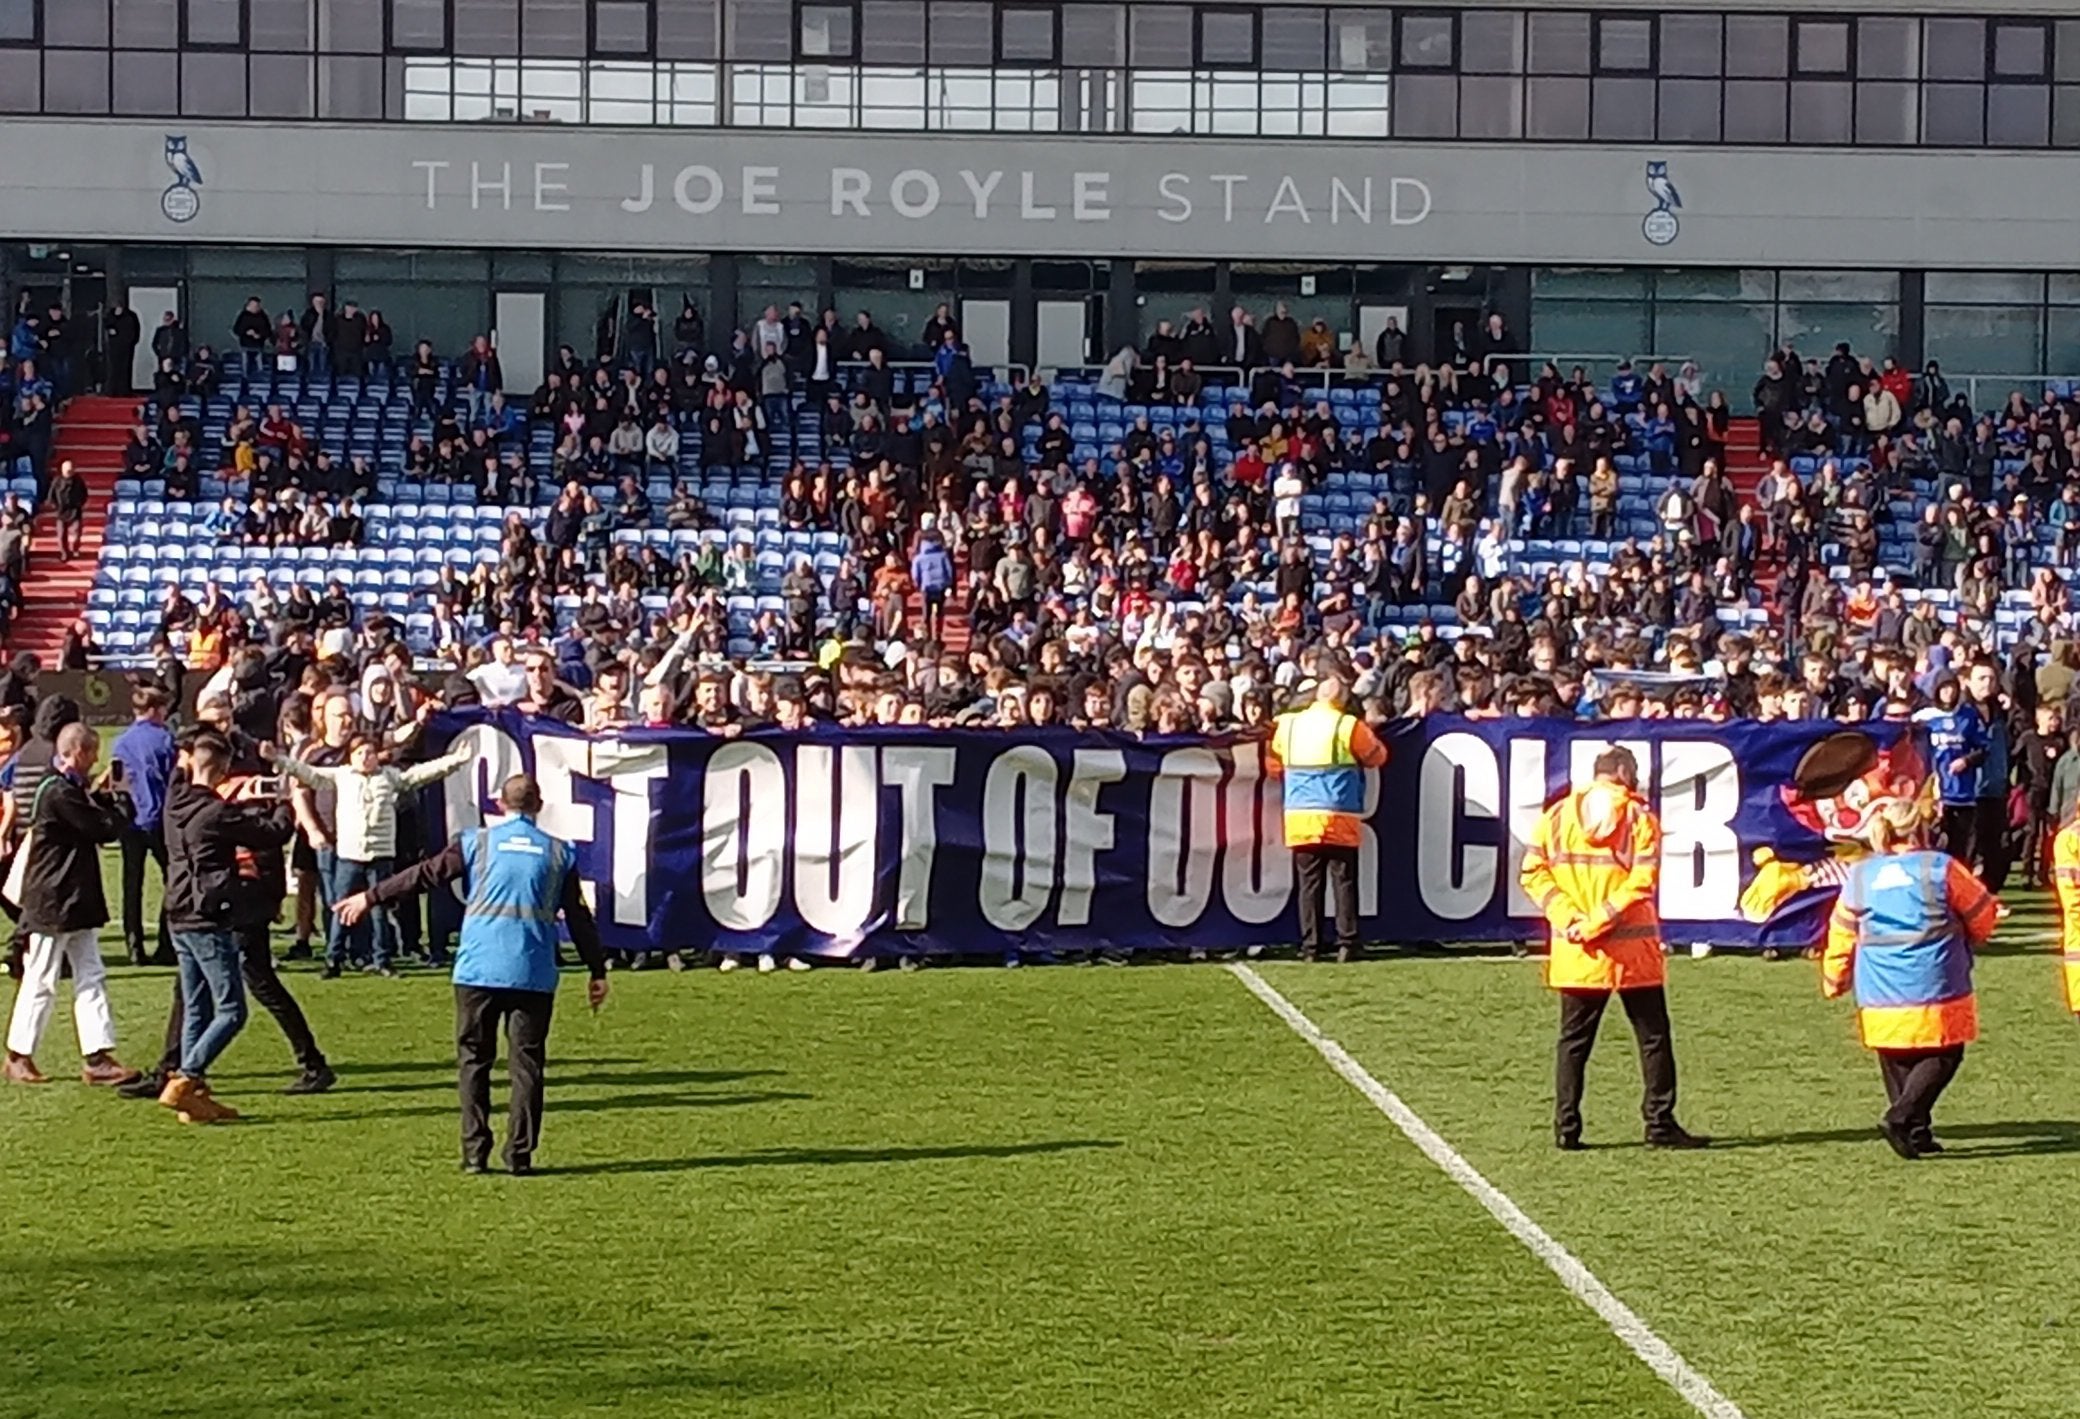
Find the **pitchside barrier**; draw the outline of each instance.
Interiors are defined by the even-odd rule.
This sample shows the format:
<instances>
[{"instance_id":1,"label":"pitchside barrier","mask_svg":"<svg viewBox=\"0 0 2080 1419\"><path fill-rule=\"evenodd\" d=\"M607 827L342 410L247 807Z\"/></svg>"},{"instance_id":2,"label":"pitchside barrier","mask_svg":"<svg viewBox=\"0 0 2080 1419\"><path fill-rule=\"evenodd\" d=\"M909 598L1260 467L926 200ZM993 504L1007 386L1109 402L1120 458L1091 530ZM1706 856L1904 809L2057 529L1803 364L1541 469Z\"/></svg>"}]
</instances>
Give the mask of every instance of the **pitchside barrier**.
<instances>
[{"instance_id":1,"label":"pitchside barrier","mask_svg":"<svg viewBox=\"0 0 2080 1419\"><path fill-rule=\"evenodd\" d=\"M626 949L716 949L844 959L869 954L1214 949L1289 943L1297 937L1291 856L1282 843L1278 780L1266 777L1264 741L1240 736L1162 738L1110 733L873 729L721 738L679 729L591 735L508 711L441 714L429 742L469 745L476 761L429 792L424 811L452 835L494 819L497 787L512 772L533 771L544 790L543 829L572 842L608 946ZM1369 774L1359 880L1363 936L1374 943L1491 942L1538 937L1541 923L1517 882L1524 842L1545 803L1589 776L1593 758L1614 741L1632 748L1664 830L1659 903L1671 942L1747 949L1815 940L1834 849L1880 780L1911 754L1886 752L1865 786L1822 799L1793 787L1802 758L1838 725L1656 721L1597 726L1545 721L1438 718L1393 727L1387 767ZM1873 725L1871 733L1889 744L1898 729Z\"/></svg>"}]
</instances>

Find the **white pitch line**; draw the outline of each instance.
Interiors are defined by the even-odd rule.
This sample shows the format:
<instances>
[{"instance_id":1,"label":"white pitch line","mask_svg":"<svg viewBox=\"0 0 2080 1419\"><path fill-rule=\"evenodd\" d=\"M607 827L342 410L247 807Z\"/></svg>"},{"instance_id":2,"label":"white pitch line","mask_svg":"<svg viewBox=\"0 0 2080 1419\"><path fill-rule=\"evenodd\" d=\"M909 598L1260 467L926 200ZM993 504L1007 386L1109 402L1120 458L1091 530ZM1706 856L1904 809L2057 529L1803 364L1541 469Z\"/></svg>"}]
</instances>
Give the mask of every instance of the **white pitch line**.
<instances>
[{"instance_id":1,"label":"white pitch line","mask_svg":"<svg viewBox=\"0 0 2080 1419\"><path fill-rule=\"evenodd\" d=\"M1395 1093L1382 1084L1341 1046L1247 964L1231 963L1228 969L1283 1022L1315 1049L1337 1074L1372 1103L1438 1167L1485 1208L1517 1240L1555 1273L1569 1292L1595 1312L1617 1336L1647 1367L1706 1419L1747 1419L1742 1410L1651 1328L1635 1311L1620 1300L1575 1256L1479 1172Z\"/></svg>"}]
</instances>

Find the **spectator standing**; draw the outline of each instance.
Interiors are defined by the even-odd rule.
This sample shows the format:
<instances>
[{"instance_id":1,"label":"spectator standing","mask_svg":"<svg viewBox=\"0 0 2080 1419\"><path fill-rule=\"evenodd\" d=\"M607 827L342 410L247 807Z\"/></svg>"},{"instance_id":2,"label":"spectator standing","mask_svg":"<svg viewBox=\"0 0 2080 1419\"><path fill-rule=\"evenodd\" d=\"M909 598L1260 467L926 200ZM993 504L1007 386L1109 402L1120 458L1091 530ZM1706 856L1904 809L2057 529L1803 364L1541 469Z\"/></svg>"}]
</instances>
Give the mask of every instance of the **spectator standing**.
<instances>
[{"instance_id":1,"label":"spectator standing","mask_svg":"<svg viewBox=\"0 0 2080 1419\"><path fill-rule=\"evenodd\" d=\"M463 390L470 424L474 426L482 423L493 396L503 391L503 377L497 354L485 335L475 336L470 347L459 361L456 380Z\"/></svg>"},{"instance_id":2,"label":"spectator standing","mask_svg":"<svg viewBox=\"0 0 2080 1419\"><path fill-rule=\"evenodd\" d=\"M136 313L119 299L109 307L103 318L104 347L106 360L105 387L110 395L127 396L133 392L133 369L136 351L143 339L141 323ZM184 354L178 363L185 364Z\"/></svg>"},{"instance_id":3,"label":"spectator standing","mask_svg":"<svg viewBox=\"0 0 2080 1419\"><path fill-rule=\"evenodd\" d=\"M57 523L60 560L70 562L80 554L84 527L84 517L89 499L88 486L69 459L62 461L51 486L51 500Z\"/></svg>"},{"instance_id":4,"label":"spectator standing","mask_svg":"<svg viewBox=\"0 0 2080 1419\"><path fill-rule=\"evenodd\" d=\"M333 371L333 354L337 331L336 318L324 293L312 292L309 302L298 323L300 342L307 372L316 379L329 380Z\"/></svg>"},{"instance_id":5,"label":"spectator standing","mask_svg":"<svg viewBox=\"0 0 2080 1419\"><path fill-rule=\"evenodd\" d=\"M157 924L158 960L163 965L175 954L163 899L168 869L168 852L163 827L163 813L176 758L174 737L165 724L170 703L162 691L148 684L132 692L133 722L116 739L111 748L112 782L128 799L129 813L121 839L121 917L127 953L133 966L147 964L143 911L146 860L157 863L162 886L162 903Z\"/></svg>"},{"instance_id":6,"label":"spectator standing","mask_svg":"<svg viewBox=\"0 0 2080 1419\"><path fill-rule=\"evenodd\" d=\"M1344 682L1333 672L1320 678L1311 705L1278 717L1270 743L1270 771L1284 778L1284 838L1293 851L1299 878L1301 959L1314 961L1320 948L1325 897L1333 892L1338 961L1350 962L1359 950L1357 874L1365 769L1381 767L1388 753L1364 721L1343 710Z\"/></svg>"},{"instance_id":7,"label":"spectator standing","mask_svg":"<svg viewBox=\"0 0 2080 1419\"><path fill-rule=\"evenodd\" d=\"M241 354L243 372L249 380L265 372L267 355L273 340L274 327L258 295L249 298L232 324L232 334Z\"/></svg>"}]
</instances>

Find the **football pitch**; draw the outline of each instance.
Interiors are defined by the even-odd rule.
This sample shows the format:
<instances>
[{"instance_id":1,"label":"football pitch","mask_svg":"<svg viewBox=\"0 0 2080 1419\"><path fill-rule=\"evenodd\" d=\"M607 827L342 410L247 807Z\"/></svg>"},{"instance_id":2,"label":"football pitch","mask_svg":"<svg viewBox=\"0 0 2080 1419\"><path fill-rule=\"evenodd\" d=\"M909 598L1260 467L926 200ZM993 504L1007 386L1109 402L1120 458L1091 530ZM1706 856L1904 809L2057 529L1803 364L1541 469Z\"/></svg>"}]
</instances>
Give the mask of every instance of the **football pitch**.
<instances>
[{"instance_id":1,"label":"football pitch","mask_svg":"<svg viewBox=\"0 0 2080 1419\"><path fill-rule=\"evenodd\" d=\"M262 1011L224 1061L217 1088L249 1118L211 1130L70 1082L0 1093L0 1416L282 1415L1115 1416L1686 1416L1700 1412L1229 969L1149 968L623 975L597 1018L568 981L552 1043L548 1122L536 1177L463 1177L456 1169L450 996L442 980L288 977L343 1078L328 1096L283 1099L288 1051ZM1592 1067L1587 1153L1554 1153L1548 1133L1553 1006L1530 963L1490 959L1388 958L1346 968L1263 962L1260 976L1441 1136L1741 1415L1824 1418L2080 1414L2067 1354L2080 1316L2080 1254L2069 1244L2080 1127L2080 1028L2064 1013L2043 905L2026 901L1979 972L1984 1034L1937 1118L1946 1156L1904 1164L1877 1140L1878 1072L1807 962L1675 961L1670 981L1687 1125L1721 1140L1701 1155L1639 1147L1636 1061L1615 1012ZM115 970L124 1057L149 1063L164 1019L166 972ZM41 1057L55 1076L73 1052L62 1006Z\"/></svg>"}]
</instances>

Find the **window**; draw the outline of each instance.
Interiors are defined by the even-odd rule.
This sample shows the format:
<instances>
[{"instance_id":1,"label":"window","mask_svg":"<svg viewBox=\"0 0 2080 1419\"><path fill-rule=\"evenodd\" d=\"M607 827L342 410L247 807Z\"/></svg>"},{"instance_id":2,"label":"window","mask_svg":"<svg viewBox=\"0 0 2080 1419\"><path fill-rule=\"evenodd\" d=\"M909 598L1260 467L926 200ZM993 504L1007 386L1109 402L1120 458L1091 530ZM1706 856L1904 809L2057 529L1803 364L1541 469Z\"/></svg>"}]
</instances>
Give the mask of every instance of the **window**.
<instances>
[{"instance_id":1,"label":"window","mask_svg":"<svg viewBox=\"0 0 2080 1419\"><path fill-rule=\"evenodd\" d=\"M256 49L287 52L308 52L313 48L312 7L307 0L248 0L248 30L252 47Z\"/></svg>"},{"instance_id":2,"label":"window","mask_svg":"<svg viewBox=\"0 0 2080 1419\"><path fill-rule=\"evenodd\" d=\"M1525 58L1524 17L1520 11L1462 11L1459 24L1460 66L1463 73L1514 74L1523 72Z\"/></svg>"},{"instance_id":3,"label":"window","mask_svg":"<svg viewBox=\"0 0 2080 1419\"><path fill-rule=\"evenodd\" d=\"M1061 15L1062 61L1068 65L1102 67L1124 64L1126 57L1125 33L1127 13L1122 5L1072 4Z\"/></svg>"},{"instance_id":4,"label":"window","mask_svg":"<svg viewBox=\"0 0 2080 1419\"><path fill-rule=\"evenodd\" d=\"M244 48L247 42L245 0L183 0L181 42L184 47L207 48Z\"/></svg>"},{"instance_id":5,"label":"window","mask_svg":"<svg viewBox=\"0 0 2080 1419\"><path fill-rule=\"evenodd\" d=\"M1710 77L1721 73L1722 37L1721 19L1718 15L1672 14L1661 17L1659 35L1660 52L1658 70L1662 75Z\"/></svg>"},{"instance_id":6,"label":"window","mask_svg":"<svg viewBox=\"0 0 2080 1419\"><path fill-rule=\"evenodd\" d=\"M1728 76L1767 78L1783 77L1788 71L1788 22L1782 16L1748 16L1735 14L1726 17L1725 40L1725 71Z\"/></svg>"},{"instance_id":7,"label":"window","mask_svg":"<svg viewBox=\"0 0 2080 1419\"><path fill-rule=\"evenodd\" d=\"M1795 55L1797 72L1801 74L1847 74L1850 70L1850 31L1847 22L1800 19L1795 26Z\"/></svg>"},{"instance_id":8,"label":"window","mask_svg":"<svg viewBox=\"0 0 2080 1419\"><path fill-rule=\"evenodd\" d=\"M653 49L652 29L653 18L650 0L596 0L591 12L592 30L589 50L596 55L648 55Z\"/></svg>"},{"instance_id":9,"label":"window","mask_svg":"<svg viewBox=\"0 0 2080 1419\"><path fill-rule=\"evenodd\" d=\"M1182 5L1136 5L1131 12L1130 61L1135 67L1156 69L1185 70L1191 67L1193 52L1193 25L1191 12Z\"/></svg>"},{"instance_id":10,"label":"window","mask_svg":"<svg viewBox=\"0 0 2080 1419\"><path fill-rule=\"evenodd\" d=\"M1923 143L1941 146L1976 146L1984 142L1984 86L1979 84L1931 84L1923 86Z\"/></svg>"},{"instance_id":11,"label":"window","mask_svg":"<svg viewBox=\"0 0 2080 1419\"><path fill-rule=\"evenodd\" d=\"M1860 144L1893 145L1911 144L1916 140L1918 100L1916 86L1909 83L1871 82L1856 85L1856 142Z\"/></svg>"},{"instance_id":12,"label":"window","mask_svg":"<svg viewBox=\"0 0 2080 1419\"><path fill-rule=\"evenodd\" d=\"M44 65L43 87L45 112L71 114L106 114L109 110L109 62L106 52L48 50L43 53Z\"/></svg>"},{"instance_id":13,"label":"window","mask_svg":"<svg viewBox=\"0 0 2080 1419\"><path fill-rule=\"evenodd\" d=\"M1985 21L1974 18L1946 18L1930 18L1925 23L1925 65L1923 77L1932 80L1980 81L1984 79L1986 67Z\"/></svg>"},{"instance_id":14,"label":"window","mask_svg":"<svg viewBox=\"0 0 2080 1419\"><path fill-rule=\"evenodd\" d=\"M117 114L144 116L169 116L178 114L178 78L179 56L172 51L119 51L114 55L113 108Z\"/></svg>"},{"instance_id":15,"label":"window","mask_svg":"<svg viewBox=\"0 0 2080 1419\"><path fill-rule=\"evenodd\" d=\"M1865 78L1912 80L1920 76L1919 51L1920 25L1914 18L1866 17L1857 20L1856 43L1856 63L1858 76Z\"/></svg>"},{"instance_id":16,"label":"window","mask_svg":"<svg viewBox=\"0 0 2080 1419\"><path fill-rule=\"evenodd\" d=\"M2054 74L2059 80L2080 80L2080 20L2062 20L2057 23L2057 47Z\"/></svg>"},{"instance_id":17,"label":"window","mask_svg":"<svg viewBox=\"0 0 2080 1419\"><path fill-rule=\"evenodd\" d=\"M448 0L389 0L389 46L395 50L424 52L445 50L448 43Z\"/></svg>"},{"instance_id":18,"label":"window","mask_svg":"<svg viewBox=\"0 0 2080 1419\"><path fill-rule=\"evenodd\" d=\"M719 0L658 0L653 6L656 52L661 58L685 60L713 60L719 56ZM918 15L919 46L921 50L922 0L909 0L909 5ZM663 76L668 86L672 81L671 75Z\"/></svg>"},{"instance_id":19,"label":"window","mask_svg":"<svg viewBox=\"0 0 2080 1419\"><path fill-rule=\"evenodd\" d=\"M319 59L319 117L337 119L380 119L384 117L383 59L373 56L326 55Z\"/></svg>"},{"instance_id":20,"label":"window","mask_svg":"<svg viewBox=\"0 0 2080 1419\"><path fill-rule=\"evenodd\" d=\"M1846 82L1800 82L1792 85L1790 127L1790 138L1793 143L1831 144L1848 144L1852 137L1852 86Z\"/></svg>"},{"instance_id":21,"label":"window","mask_svg":"<svg viewBox=\"0 0 2080 1419\"><path fill-rule=\"evenodd\" d=\"M995 47L993 12L991 5L968 0L941 0L931 5L928 16L928 51L932 63L985 68L994 63ZM1180 16L1188 24L1190 17Z\"/></svg>"},{"instance_id":22,"label":"window","mask_svg":"<svg viewBox=\"0 0 2080 1419\"><path fill-rule=\"evenodd\" d=\"M1383 73L1390 70L1393 48L1391 16L1384 11L1336 10L1330 16L1331 40L1329 58L1331 71L1347 73Z\"/></svg>"},{"instance_id":23,"label":"window","mask_svg":"<svg viewBox=\"0 0 2080 1419\"><path fill-rule=\"evenodd\" d=\"M1646 17L1599 16L1595 23L1598 72L1649 74L1654 70L1654 44L1653 19Z\"/></svg>"},{"instance_id":24,"label":"window","mask_svg":"<svg viewBox=\"0 0 2080 1419\"><path fill-rule=\"evenodd\" d=\"M2049 35L2045 25L2038 22L1997 21L1994 26L1993 67L1996 78L2041 79L2048 73L2050 53Z\"/></svg>"},{"instance_id":25,"label":"window","mask_svg":"<svg viewBox=\"0 0 2080 1419\"><path fill-rule=\"evenodd\" d=\"M1053 7L1023 6L1006 6L999 14L998 49L999 59L1006 64L1048 66L1056 64L1059 48L1057 35L1058 13Z\"/></svg>"},{"instance_id":26,"label":"window","mask_svg":"<svg viewBox=\"0 0 2080 1419\"><path fill-rule=\"evenodd\" d=\"M1786 134L1787 84L1779 80L1729 80L1724 87L1724 141L1731 143L1760 144L1783 143Z\"/></svg>"},{"instance_id":27,"label":"window","mask_svg":"<svg viewBox=\"0 0 2080 1419\"><path fill-rule=\"evenodd\" d=\"M1460 137L1490 139L1515 139L1523 136L1523 107L1521 82L1513 76L1505 77L1466 76L1460 80Z\"/></svg>"},{"instance_id":28,"label":"window","mask_svg":"<svg viewBox=\"0 0 2080 1419\"><path fill-rule=\"evenodd\" d=\"M1402 68L1421 69L1450 69L1455 62L1454 19L1450 14L1414 12L1402 14L1400 23L1399 62Z\"/></svg>"},{"instance_id":29,"label":"window","mask_svg":"<svg viewBox=\"0 0 2080 1419\"><path fill-rule=\"evenodd\" d=\"M34 45L40 42L40 0L0 0L0 43Z\"/></svg>"},{"instance_id":30,"label":"window","mask_svg":"<svg viewBox=\"0 0 2080 1419\"><path fill-rule=\"evenodd\" d=\"M1392 125L1395 136L1417 138L1449 138L1457 136L1457 80L1450 75L1420 73L1397 78L1391 90Z\"/></svg>"},{"instance_id":31,"label":"window","mask_svg":"<svg viewBox=\"0 0 2080 1419\"><path fill-rule=\"evenodd\" d=\"M218 52L196 52L182 55L182 113L187 116L214 117L218 116L245 117L247 79L245 57L237 54Z\"/></svg>"},{"instance_id":32,"label":"window","mask_svg":"<svg viewBox=\"0 0 2080 1419\"><path fill-rule=\"evenodd\" d=\"M76 2L52 7L40 38L40 43L62 47L108 47L110 40L109 6L106 0L91 0L90 4ZM25 25L34 26L38 6L34 0L0 0L0 43L10 38L10 27ZM40 89L40 78L32 86Z\"/></svg>"},{"instance_id":33,"label":"window","mask_svg":"<svg viewBox=\"0 0 2080 1419\"><path fill-rule=\"evenodd\" d=\"M589 0L527 0L522 7L522 53L529 56L577 59L587 54ZM536 113L541 111L529 107L524 113Z\"/></svg>"},{"instance_id":34,"label":"window","mask_svg":"<svg viewBox=\"0 0 2080 1419\"><path fill-rule=\"evenodd\" d=\"M2042 85L1995 84L1988 89L1986 112L1986 142L1993 147L2043 147L2047 142L2050 107L2050 89Z\"/></svg>"},{"instance_id":35,"label":"window","mask_svg":"<svg viewBox=\"0 0 2080 1419\"><path fill-rule=\"evenodd\" d=\"M1267 71L1317 73L1325 68L1325 13L1317 9L1277 7L1259 11L1258 63Z\"/></svg>"},{"instance_id":36,"label":"window","mask_svg":"<svg viewBox=\"0 0 2080 1419\"><path fill-rule=\"evenodd\" d=\"M921 0L864 0L860 10L859 57L863 63L918 66L925 62L925 7Z\"/></svg>"},{"instance_id":37,"label":"window","mask_svg":"<svg viewBox=\"0 0 2080 1419\"><path fill-rule=\"evenodd\" d=\"M1590 85L1586 78L1556 77L1534 77L1527 81L1526 106L1526 137L1541 139L1572 140L1587 139L1589 131Z\"/></svg>"},{"instance_id":38,"label":"window","mask_svg":"<svg viewBox=\"0 0 2080 1419\"><path fill-rule=\"evenodd\" d=\"M1643 78L1607 78L1596 81L1593 90L1593 114L1592 137L1601 140L1651 140L1654 136L1655 90L1654 80Z\"/></svg>"},{"instance_id":39,"label":"window","mask_svg":"<svg viewBox=\"0 0 2080 1419\"><path fill-rule=\"evenodd\" d=\"M1532 73L1549 74L1584 75L1590 73L1591 17L1584 13L1535 13L1529 15L1528 67Z\"/></svg>"},{"instance_id":40,"label":"window","mask_svg":"<svg viewBox=\"0 0 2080 1419\"><path fill-rule=\"evenodd\" d=\"M252 54L250 60L249 113L255 118L309 119L315 110L315 89L312 58L306 55Z\"/></svg>"},{"instance_id":41,"label":"window","mask_svg":"<svg viewBox=\"0 0 2080 1419\"><path fill-rule=\"evenodd\" d=\"M1708 143L1719 142L1721 135L1721 86L1717 81L1708 79L1664 79L1659 86L1657 135L1662 141Z\"/></svg>"},{"instance_id":42,"label":"window","mask_svg":"<svg viewBox=\"0 0 2080 1419\"><path fill-rule=\"evenodd\" d=\"M856 53L854 9L848 4L812 3L800 6L796 56L805 60L852 60Z\"/></svg>"},{"instance_id":43,"label":"window","mask_svg":"<svg viewBox=\"0 0 2080 1419\"><path fill-rule=\"evenodd\" d=\"M116 0L114 8L113 41L117 48L175 48L179 43L181 20L179 0Z\"/></svg>"},{"instance_id":44,"label":"window","mask_svg":"<svg viewBox=\"0 0 2080 1419\"><path fill-rule=\"evenodd\" d=\"M521 48L521 12L517 0L454 0L450 40L453 52L459 55L508 58L519 55Z\"/></svg>"},{"instance_id":45,"label":"window","mask_svg":"<svg viewBox=\"0 0 2080 1419\"><path fill-rule=\"evenodd\" d=\"M1247 68L1255 66L1257 59L1256 11L1205 9L1196 11L1198 29L1197 65L1202 68Z\"/></svg>"}]
</instances>

